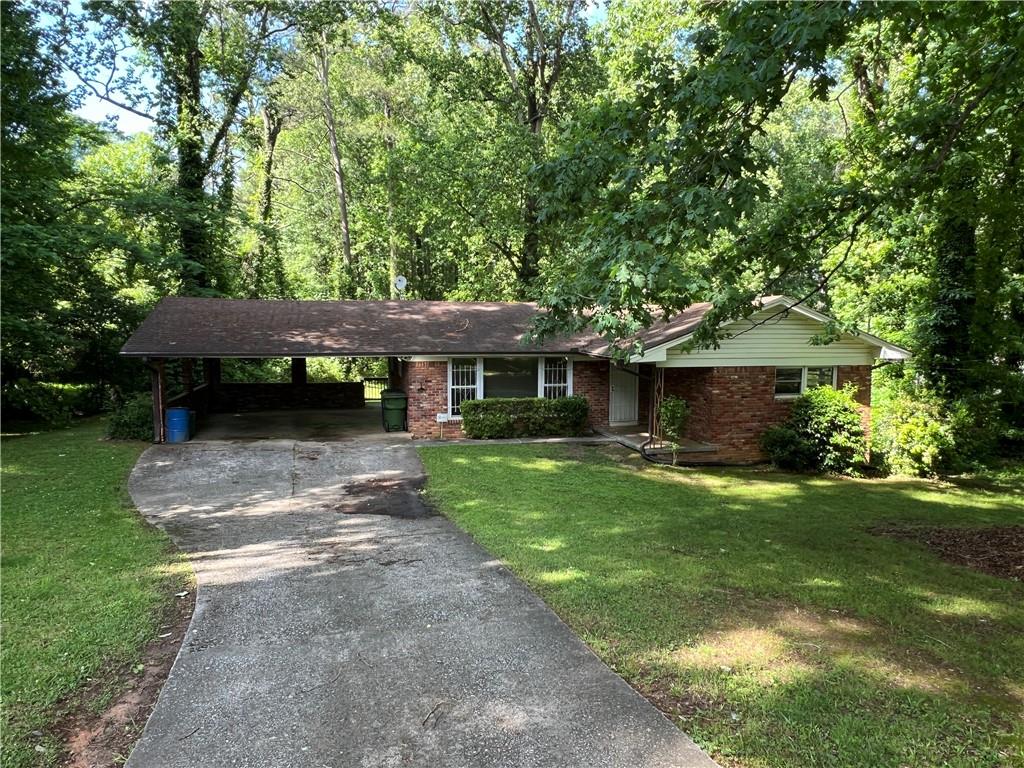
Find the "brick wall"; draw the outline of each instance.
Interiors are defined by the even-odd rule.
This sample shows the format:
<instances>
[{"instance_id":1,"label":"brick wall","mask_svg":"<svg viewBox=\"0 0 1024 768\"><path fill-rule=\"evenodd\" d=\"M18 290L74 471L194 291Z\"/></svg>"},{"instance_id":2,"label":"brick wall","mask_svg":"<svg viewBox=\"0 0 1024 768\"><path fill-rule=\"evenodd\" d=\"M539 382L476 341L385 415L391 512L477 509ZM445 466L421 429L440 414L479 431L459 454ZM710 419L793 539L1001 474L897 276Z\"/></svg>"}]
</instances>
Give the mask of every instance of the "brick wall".
<instances>
[{"instance_id":1,"label":"brick wall","mask_svg":"<svg viewBox=\"0 0 1024 768\"><path fill-rule=\"evenodd\" d=\"M774 397L775 368L770 366L751 367L675 368L665 369L665 394L683 397L690 403L692 413L687 437L719 445L719 450L713 453L688 455L687 459L744 463L764 460L759 444L760 435L767 427L785 421L791 403ZM403 387L409 395L409 430L415 438L439 438L441 433L435 414L447 412L447 363L443 361L405 362L402 372ZM573 368L574 393L587 398L590 408L590 421L593 426L604 426L608 424L609 366L608 361L575 361ZM853 382L858 387L857 400L861 404L866 425L870 417L870 366L840 366L837 372L837 385ZM649 385L646 379L640 379L641 424L647 423L644 411ZM462 437L461 427L455 421L444 426L444 437Z\"/></svg>"},{"instance_id":2,"label":"brick wall","mask_svg":"<svg viewBox=\"0 0 1024 768\"><path fill-rule=\"evenodd\" d=\"M792 401L776 399L774 393L775 369L772 365L682 369L665 369L665 393L683 397L691 404L692 415L687 437L716 444L720 449L713 453L688 455L687 460L745 463L765 460L759 444L761 435L768 427L786 421ZM837 387L851 382L858 387L856 398L861 407L865 429L870 422L871 366L839 366L837 372Z\"/></svg>"},{"instance_id":3,"label":"brick wall","mask_svg":"<svg viewBox=\"0 0 1024 768\"><path fill-rule=\"evenodd\" d=\"M691 415L685 436L696 441L710 442L712 418L711 381L712 368L666 368L664 372L664 395L684 398L690 407Z\"/></svg>"},{"instance_id":4,"label":"brick wall","mask_svg":"<svg viewBox=\"0 0 1024 768\"><path fill-rule=\"evenodd\" d=\"M403 367L401 379L409 398L408 415L409 431L414 438L439 438L441 434L441 426L436 420L437 413L447 413L447 401L448 365L446 361L406 361ZM461 425L455 421L443 425L445 438L462 436Z\"/></svg>"},{"instance_id":5,"label":"brick wall","mask_svg":"<svg viewBox=\"0 0 1024 768\"><path fill-rule=\"evenodd\" d=\"M573 394L587 398L589 406L589 422L592 427L608 426L609 413L609 362L604 360L573 361Z\"/></svg>"},{"instance_id":6,"label":"brick wall","mask_svg":"<svg viewBox=\"0 0 1024 768\"><path fill-rule=\"evenodd\" d=\"M437 413L447 413L447 361L406 361L401 368L401 385L409 397L408 428L414 438L440 438L441 426L436 421ZM608 393L609 370L607 361L576 361L573 365L573 393L588 398L591 426L608 425ZM461 425L455 421L444 425L444 438L462 437Z\"/></svg>"},{"instance_id":7,"label":"brick wall","mask_svg":"<svg viewBox=\"0 0 1024 768\"><path fill-rule=\"evenodd\" d=\"M284 409L338 409L361 408L365 406L362 381L331 383L294 384L288 383L222 383L211 388L209 405L212 412L248 412Z\"/></svg>"},{"instance_id":8,"label":"brick wall","mask_svg":"<svg viewBox=\"0 0 1024 768\"><path fill-rule=\"evenodd\" d=\"M746 366L742 367L719 367L712 369L710 381L714 413L710 442L720 446L715 455L716 460L734 462L753 462L765 459L759 444L761 434L770 426L783 422L789 415L792 401L775 399L775 370L774 366Z\"/></svg>"},{"instance_id":9,"label":"brick wall","mask_svg":"<svg viewBox=\"0 0 1024 768\"><path fill-rule=\"evenodd\" d=\"M839 366L837 370L836 385L841 388L848 384L853 384L857 390L854 396L860 407L861 413L861 422L866 435L870 433L871 419L871 380L872 370L871 366Z\"/></svg>"}]
</instances>

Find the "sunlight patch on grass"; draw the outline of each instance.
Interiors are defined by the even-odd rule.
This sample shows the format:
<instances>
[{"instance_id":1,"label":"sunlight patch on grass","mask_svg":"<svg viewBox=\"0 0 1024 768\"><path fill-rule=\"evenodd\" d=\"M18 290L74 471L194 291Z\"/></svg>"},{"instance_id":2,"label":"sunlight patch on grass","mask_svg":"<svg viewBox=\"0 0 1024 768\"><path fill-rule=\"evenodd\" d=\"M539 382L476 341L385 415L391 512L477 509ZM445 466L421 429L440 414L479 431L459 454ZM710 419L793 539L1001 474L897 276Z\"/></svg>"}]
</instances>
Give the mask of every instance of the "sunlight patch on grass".
<instances>
[{"instance_id":1,"label":"sunlight patch on grass","mask_svg":"<svg viewBox=\"0 0 1024 768\"><path fill-rule=\"evenodd\" d=\"M568 567L560 570L553 570L540 573L537 577L539 581L548 584L563 584L569 582L578 581L587 577L586 573L572 567Z\"/></svg>"},{"instance_id":2,"label":"sunlight patch on grass","mask_svg":"<svg viewBox=\"0 0 1024 768\"><path fill-rule=\"evenodd\" d=\"M951 617L995 620L1007 616L1004 607L992 602L975 597L971 597L960 595L937 596L928 603L928 608L938 615Z\"/></svg>"},{"instance_id":3,"label":"sunlight patch on grass","mask_svg":"<svg viewBox=\"0 0 1024 768\"><path fill-rule=\"evenodd\" d=\"M531 549L544 552L553 552L557 550L562 549L565 545L563 540L558 538L549 538L539 541L541 542L528 545Z\"/></svg>"},{"instance_id":4,"label":"sunlight patch on grass","mask_svg":"<svg viewBox=\"0 0 1024 768\"><path fill-rule=\"evenodd\" d=\"M744 627L725 631L712 633L696 646L677 649L668 656L668 661L680 667L730 672L734 669L746 668L760 669L784 660L789 653L787 641L771 629L757 627Z\"/></svg>"}]
</instances>

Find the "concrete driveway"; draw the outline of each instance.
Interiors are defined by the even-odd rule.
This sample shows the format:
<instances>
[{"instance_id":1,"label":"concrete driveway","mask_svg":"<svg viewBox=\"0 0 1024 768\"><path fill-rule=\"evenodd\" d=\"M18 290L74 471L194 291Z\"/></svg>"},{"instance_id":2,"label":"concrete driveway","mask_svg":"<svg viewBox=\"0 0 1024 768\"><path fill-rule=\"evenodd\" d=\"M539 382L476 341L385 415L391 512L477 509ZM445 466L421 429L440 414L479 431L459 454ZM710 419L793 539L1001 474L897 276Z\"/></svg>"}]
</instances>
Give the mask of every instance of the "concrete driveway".
<instances>
[{"instance_id":1,"label":"concrete driveway","mask_svg":"<svg viewBox=\"0 0 1024 768\"><path fill-rule=\"evenodd\" d=\"M132 474L129 489L138 508L190 554L199 583L196 610L183 646L142 738L128 760L129 768L308 766L466 766L580 766L715 766L691 741L591 653L537 597L448 520L430 515L418 500L423 471L410 442L381 435L328 443L285 440L199 442L147 449Z\"/></svg>"}]
</instances>

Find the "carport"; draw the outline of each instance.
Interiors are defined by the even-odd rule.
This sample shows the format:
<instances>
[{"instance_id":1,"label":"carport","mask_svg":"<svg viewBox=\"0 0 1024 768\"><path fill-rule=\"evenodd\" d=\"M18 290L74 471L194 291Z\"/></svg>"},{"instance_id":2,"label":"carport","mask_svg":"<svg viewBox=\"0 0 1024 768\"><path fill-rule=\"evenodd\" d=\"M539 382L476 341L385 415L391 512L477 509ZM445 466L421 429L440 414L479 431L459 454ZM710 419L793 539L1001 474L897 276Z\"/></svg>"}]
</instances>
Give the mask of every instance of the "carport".
<instances>
[{"instance_id":1,"label":"carport","mask_svg":"<svg viewBox=\"0 0 1024 768\"><path fill-rule=\"evenodd\" d=\"M169 297L162 299L122 348L122 355L143 359L152 375L154 442L166 441L164 418L167 407L186 406L195 411L200 423L219 414L252 413L274 415L249 428L249 437L268 437L297 427L293 412L302 410L343 421L343 430L363 417L364 428L374 428L366 408L362 382L317 383L309 380L307 361L314 357L375 358L388 360L386 384L408 392L407 426L412 437L459 436L462 400L492 397L566 397L575 391L591 400L595 424L607 422L608 376L607 342L589 331L537 340L531 334L540 309L529 302L459 302L412 300L389 301L367 300L311 301ZM290 359L290 380L276 383L238 383L225 373L224 361L231 359Z\"/></svg>"},{"instance_id":2,"label":"carport","mask_svg":"<svg viewBox=\"0 0 1024 768\"><path fill-rule=\"evenodd\" d=\"M154 443L166 441L165 413L168 407L185 406L195 411L204 435L212 438L311 437L343 436L381 430L380 413L367 407L363 381L322 383L308 381L307 359L314 357L387 357L391 373L396 370L399 354L410 352L409 332L423 325L421 302L308 301L269 301L169 297L162 299L120 351L123 356L141 358L151 373ZM222 361L229 358L250 359L290 358L290 381L241 383L222 381ZM376 390L396 379L394 372L385 380L374 380Z\"/></svg>"}]
</instances>

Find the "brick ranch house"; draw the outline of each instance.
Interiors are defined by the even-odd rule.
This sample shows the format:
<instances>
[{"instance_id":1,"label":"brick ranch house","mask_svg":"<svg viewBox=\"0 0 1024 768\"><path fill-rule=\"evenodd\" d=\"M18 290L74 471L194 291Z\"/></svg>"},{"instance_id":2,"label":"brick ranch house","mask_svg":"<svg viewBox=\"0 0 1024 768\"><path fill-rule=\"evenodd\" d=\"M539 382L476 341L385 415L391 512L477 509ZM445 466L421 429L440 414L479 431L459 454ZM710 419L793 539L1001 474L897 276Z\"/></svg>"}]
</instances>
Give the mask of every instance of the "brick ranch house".
<instances>
[{"instance_id":1,"label":"brick ranch house","mask_svg":"<svg viewBox=\"0 0 1024 768\"><path fill-rule=\"evenodd\" d=\"M658 323L640 335L643 351L625 363L612 360L608 341L590 333L552 339L540 344L525 341L538 308L530 303L399 301L267 301L169 297L162 300L123 347L121 354L145 359L153 375L155 441L164 440L164 409L186 403L200 413L294 407L328 409L363 407L362 384L310 384L306 378L306 358L320 356L388 358L390 384L408 393L408 428L414 438L460 437L460 404L467 399L494 397L559 397L576 394L588 399L590 424L593 429L657 433L657 404L668 395L684 397L692 408L688 436L698 448L687 460L744 463L762 460L758 438L767 427L785 420L793 400L810 386L855 384L866 424L870 409L872 367L878 363L906 359L908 351L867 333L848 333L825 345L811 344L831 319L784 296L764 297L749 318L726 325L718 349L690 350L687 343L712 305L697 303L670 320ZM221 358L292 358L292 381L279 384L229 384L220 381ZM182 395L167 397L166 364L179 360ZM195 365L201 361L202 381L197 381Z\"/></svg>"}]
</instances>

